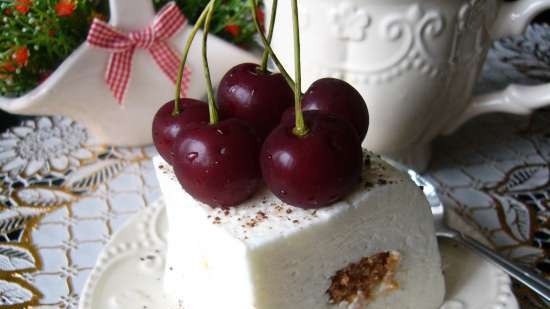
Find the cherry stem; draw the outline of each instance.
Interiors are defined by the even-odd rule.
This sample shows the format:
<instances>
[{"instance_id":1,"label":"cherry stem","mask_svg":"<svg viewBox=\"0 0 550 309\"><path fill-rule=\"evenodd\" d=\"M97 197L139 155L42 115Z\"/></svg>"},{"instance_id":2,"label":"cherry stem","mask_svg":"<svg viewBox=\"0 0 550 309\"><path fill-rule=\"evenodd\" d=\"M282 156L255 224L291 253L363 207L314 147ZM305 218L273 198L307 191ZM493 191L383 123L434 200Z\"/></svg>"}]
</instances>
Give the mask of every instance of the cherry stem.
<instances>
[{"instance_id":1,"label":"cherry stem","mask_svg":"<svg viewBox=\"0 0 550 309\"><path fill-rule=\"evenodd\" d=\"M300 137L304 136L308 134L309 130L306 126L303 115L301 103L301 99L302 95L301 90L301 64L300 37L299 24L298 7L297 0L291 0L292 7L293 23L294 45L295 78L294 90L295 100L295 126L293 132L296 136Z\"/></svg>"},{"instance_id":2,"label":"cherry stem","mask_svg":"<svg viewBox=\"0 0 550 309\"><path fill-rule=\"evenodd\" d=\"M276 18L277 13L278 1L279 0L273 0L269 26L267 40L269 44L271 44L273 35ZM269 58L269 50L265 48L263 54L262 58L261 67L262 72L266 72L267 70L267 65Z\"/></svg>"},{"instance_id":3,"label":"cherry stem","mask_svg":"<svg viewBox=\"0 0 550 309\"><path fill-rule=\"evenodd\" d=\"M290 76L284 68L284 67L274 52L269 43L263 32L261 27L256 9L257 5L255 0L249 0L251 7L253 15L254 23L257 31L264 46L264 48L268 51L272 58L279 71L283 76L291 88L295 88L294 82Z\"/></svg>"},{"instance_id":4,"label":"cherry stem","mask_svg":"<svg viewBox=\"0 0 550 309\"><path fill-rule=\"evenodd\" d=\"M212 82L210 72L207 56L207 43L208 35L210 28L211 21L213 16L216 0L211 0L210 4L204 25L204 29L202 45L202 54L204 77L205 75L207 89L209 110L210 122L211 125L218 124L219 118L215 100Z\"/></svg>"},{"instance_id":5,"label":"cherry stem","mask_svg":"<svg viewBox=\"0 0 550 309\"><path fill-rule=\"evenodd\" d=\"M175 117L179 115L181 111L180 112L179 102L181 94L181 85L184 71L190 48L193 42L197 32L200 30L205 20L207 14L211 6L210 2L201 13L191 31L184 48L181 61L179 66L177 78L176 83L176 88L174 104L174 108L172 114Z\"/></svg>"}]
</instances>

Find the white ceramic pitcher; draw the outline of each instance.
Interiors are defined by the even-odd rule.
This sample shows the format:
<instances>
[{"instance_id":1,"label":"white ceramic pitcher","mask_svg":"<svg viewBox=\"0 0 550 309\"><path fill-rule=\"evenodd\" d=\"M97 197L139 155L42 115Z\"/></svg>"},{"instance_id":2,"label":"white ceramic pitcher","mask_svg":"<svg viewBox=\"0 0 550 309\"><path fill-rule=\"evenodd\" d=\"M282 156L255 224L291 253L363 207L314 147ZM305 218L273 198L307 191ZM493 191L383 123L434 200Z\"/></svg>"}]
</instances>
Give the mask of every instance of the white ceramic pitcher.
<instances>
[{"instance_id":1,"label":"white ceramic pitcher","mask_svg":"<svg viewBox=\"0 0 550 309\"><path fill-rule=\"evenodd\" d=\"M104 76L110 54L107 50L91 47L88 43L84 43L71 54L52 74L49 78L33 90L20 98L0 98L0 109L16 114L37 115L63 115L74 119L85 126L93 139L99 143L115 145L140 145L152 143L151 130L152 118L159 107L174 96L175 86L162 72L146 50L136 49L133 61L132 71L124 105L118 105L104 80ZM151 24L155 15L152 0L110 0L111 15L110 24L119 29L126 31L135 31L143 29ZM209 36L209 58L213 82L217 83L230 68L238 63L256 61L257 57L214 36ZM205 82L202 73L200 53L200 43L202 34L199 32L190 53L188 61L192 74L188 97L201 98L206 94ZM170 39L170 43L180 53L191 29L190 24Z\"/></svg>"},{"instance_id":2,"label":"white ceramic pitcher","mask_svg":"<svg viewBox=\"0 0 550 309\"><path fill-rule=\"evenodd\" d=\"M520 34L535 15L550 7L550 0L522 0L506 3L500 0L299 0L300 9L304 89L317 78L330 76L348 80L364 95L371 115L371 124L365 143L368 149L397 159L421 171L427 166L430 156L430 143L435 136L452 132L472 117L489 112L503 112L526 114L537 108L550 103L550 85L528 87L511 85L504 91L474 98L472 92L488 50L494 40L505 36ZM280 1L273 45L284 65L292 72L292 27L290 1Z\"/></svg>"}]
</instances>

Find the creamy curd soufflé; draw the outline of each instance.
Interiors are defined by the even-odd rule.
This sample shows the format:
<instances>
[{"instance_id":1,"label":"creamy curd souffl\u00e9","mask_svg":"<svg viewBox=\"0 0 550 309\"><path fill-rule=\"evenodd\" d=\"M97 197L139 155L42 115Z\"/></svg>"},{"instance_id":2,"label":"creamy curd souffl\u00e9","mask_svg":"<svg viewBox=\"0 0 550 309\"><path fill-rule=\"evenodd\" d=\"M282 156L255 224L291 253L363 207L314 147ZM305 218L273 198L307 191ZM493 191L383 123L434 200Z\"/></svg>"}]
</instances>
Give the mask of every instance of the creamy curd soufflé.
<instances>
[{"instance_id":1,"label":"creamy curd souffl\u00e9","mask_svg":"<svg viewBox=\"0 0 550 309\"><path fill-rule=\"evenodd\" d=\"M406 175L392 167L375 155L365 152L361 184L343 200L324 208L307 210L285 204L265 188L241 205L227 209L213 208L195 200L182 189L169 164L158 156L154 161L167 209L169 225L167 263L164 278L164 288L172 301L186 309L331 309L335 308L366 309L398 308L435 309L442 305L445 289L439 252L429 205L422 192Z\"/></svg>"}]
</instances>

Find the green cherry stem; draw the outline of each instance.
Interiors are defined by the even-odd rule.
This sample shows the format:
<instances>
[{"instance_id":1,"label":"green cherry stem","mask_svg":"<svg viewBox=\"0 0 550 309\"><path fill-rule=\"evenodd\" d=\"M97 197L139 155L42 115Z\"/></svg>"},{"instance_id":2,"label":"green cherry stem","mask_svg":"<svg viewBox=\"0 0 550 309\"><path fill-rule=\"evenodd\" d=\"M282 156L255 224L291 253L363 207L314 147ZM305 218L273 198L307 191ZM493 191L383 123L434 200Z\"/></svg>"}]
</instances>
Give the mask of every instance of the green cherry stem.
<instances>
[{"instance_id":1,"label":"green cherry stem","mask_svg":"<svg viewBox=\"0 0 550 309\"><path fill-rule=\"evenodd\" d=\"M295 88L294 82L290 76L284 68L284 67L276 55L271 47L269 42L262 30L261 27L256 9L257 5L255 0L249 0L251 6L254 22L256 29L265 48L269 53L278 69L285 79L291 88Z\"/></svg>"},{"instance_id":2,"label":"green cherry stem","mask_svg":"<svg viewBox=\"0 0 550 309\"><path fill-rule=\"evenodd\" d=\"M211 21L213 16L214 10L216 4L216 0L211 0L210 4L204 25L204 29L202 45L202 55L204 75L206 80L210 120L210 124L213 125L218 123L219 119L218 113L216 105L211 77L209 67L207 56L207 43L208 35L210 28Z\"/></svg>"},{"instance_id":3,"label":"green cherry stem","mask_svg":"<svg viewBox=\"0 0 550 309\"><path fill-rule=\"evenodd\" d=\"M181 95L181 85L184 71L190 48L198 30L200 30L205 20L210 7L212 6L210 2L201 13L195 24L192 29L188 38L186 42L179 67L178 72L176 83L176 89L174 103L174 108L172 114L174 117L179 115L181 111L178 103Z\"/></svg>"},{"instance_id":4,"label":"green cherry stem","mask_svg":"<svg viewBox=\"0 0 550 309\"><path fill-rule=\"evenodd\" d=\"M294 96L295 94L295 126L293 132L296 136L300 137L304 136L308 134L309 130L306 126L303 115L301 103L302 94L301 91L301 61L300 40L299 21L297 0L291 0L292 6L293 25L294 43L294 51L295 73Z\"/></svg>"},{"instance_id":5,"label":"green cherry stem","mask_svg":"<svg viewBox=\"0 0 550 309\"><path fill-rule=\"evenodd\" d=\"M269 44L271 44L273 35L276 18L277 13L278 1L279 0L273 0L272 3L272 7L268 32L267 40ZM261 63L261 68L262 72L266 72L267 70L267 65L269 57L269 51L268 49L264 49L264 50ZM257 11L257 9L254 10Z\"/></svg>"}]
</instances>

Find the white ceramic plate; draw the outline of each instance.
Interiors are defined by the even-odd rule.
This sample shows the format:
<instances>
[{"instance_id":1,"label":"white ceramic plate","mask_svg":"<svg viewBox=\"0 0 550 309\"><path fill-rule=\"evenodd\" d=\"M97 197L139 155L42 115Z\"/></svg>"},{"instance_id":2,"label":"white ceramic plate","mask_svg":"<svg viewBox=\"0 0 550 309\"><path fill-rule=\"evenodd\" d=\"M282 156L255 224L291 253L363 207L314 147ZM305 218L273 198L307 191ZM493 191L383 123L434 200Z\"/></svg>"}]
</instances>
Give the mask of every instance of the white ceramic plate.
<instances>
[{"instance_id":1,"label":"white ceramic plate","mask_svg":"<svg viewBox=\"0 0 550 309\"><path fill-rule=\"evenodd\" d=\"M170 303L162 292L162 278L164 269L167 225L165 207L160 203L141 212L116 234L105 248L89 278L80 301L79 309L146 309L183 308L177 304ZM464 249L450 242L440 242L447 288L446 302L440 309L518 309L518 304L511 290L509 277L496 267Z\"/></svg>"}]
</instances>

